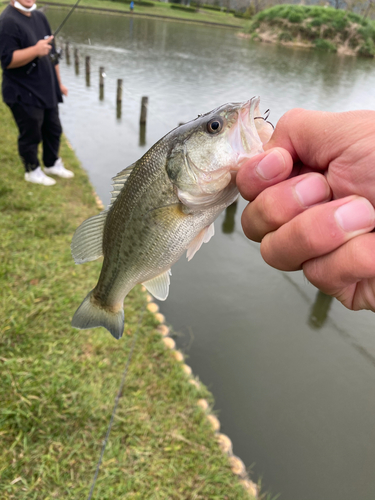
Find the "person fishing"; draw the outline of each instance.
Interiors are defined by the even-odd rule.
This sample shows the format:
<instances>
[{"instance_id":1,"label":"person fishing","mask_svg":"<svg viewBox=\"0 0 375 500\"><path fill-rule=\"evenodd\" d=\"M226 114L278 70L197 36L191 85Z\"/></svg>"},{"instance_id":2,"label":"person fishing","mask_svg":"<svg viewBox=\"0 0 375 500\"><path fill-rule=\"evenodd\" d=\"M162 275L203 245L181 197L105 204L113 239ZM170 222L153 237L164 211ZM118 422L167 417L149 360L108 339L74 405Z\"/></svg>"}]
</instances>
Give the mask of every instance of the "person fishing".
<instances>
[{"instance_id":1,"label":"person fishing","mask_svg":"<svg viewBox=\"0 0 375 500\"><path fill-rule=\"evenodd\" d=\"M59 117L58 103L63 102L62 95L67 96L68 91L61 81L58 61L49 24L44 14L36 9L35 0L12 0L0 16L0 58L3 71L2 94L4 102L9 106L19 130L18 143L18 150L25 169L25 181L48 186L53 185L57 182L46 173L65 178L72 178L75 174L65 168L59 154L60 141L62 129ZM43 148L43 156L44 172L38 158L38 146L42 142Z\"/></svg>"}]
</instances>

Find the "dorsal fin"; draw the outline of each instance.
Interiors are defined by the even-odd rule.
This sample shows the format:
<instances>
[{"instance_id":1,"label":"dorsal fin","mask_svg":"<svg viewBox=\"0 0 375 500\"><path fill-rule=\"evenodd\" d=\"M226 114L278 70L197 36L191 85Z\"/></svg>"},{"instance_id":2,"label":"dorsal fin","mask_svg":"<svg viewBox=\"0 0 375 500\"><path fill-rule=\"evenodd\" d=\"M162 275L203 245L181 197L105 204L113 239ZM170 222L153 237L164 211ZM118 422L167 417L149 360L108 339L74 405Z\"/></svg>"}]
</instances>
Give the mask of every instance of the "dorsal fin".
<instances>
[{"instance_id":1,"label":"dorsal fin","mask_svg":"<svg viewBox=\"0 0 375 500\"><path fill-rule=\"evenodd\" d=\"M134 168L136 164L136 162L135 162L123 170L114 177L112 179L112 187L110 204L108 205L107 210L111 207L128 179Z\"/></svg>"}]
</instances>

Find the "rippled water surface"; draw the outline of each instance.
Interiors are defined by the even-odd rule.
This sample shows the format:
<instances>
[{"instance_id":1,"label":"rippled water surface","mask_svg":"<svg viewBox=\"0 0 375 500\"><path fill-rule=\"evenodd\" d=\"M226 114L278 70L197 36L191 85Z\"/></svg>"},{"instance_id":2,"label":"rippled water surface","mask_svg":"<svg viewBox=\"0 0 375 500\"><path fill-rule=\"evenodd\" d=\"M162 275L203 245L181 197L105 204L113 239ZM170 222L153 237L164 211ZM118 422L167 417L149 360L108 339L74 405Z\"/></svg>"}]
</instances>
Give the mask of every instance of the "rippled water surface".
<instances>
[{"instance_id":1,"label":"rippled water surface","mask_svg":"<svg viewBox=\"0 0 375 500\"><path fill-rule=\"evenodd\" d=\"M255 482L261 477L264 488L284 500L373 500L375 496L374 464L375 460L375 315L368 312L352 313L318 293L299 273L282 273L270 268L262 261L257 244L250 243L241 233L240 214L246 203L242 200L236 210L232 208L216 221L216 236L188 263L184 258L174 266L169 299L159 305L177 334L177 344L188 356L188 363L214 394L223 432L232 438L235 453L252 469ZM69 19L60 36L79 49L81 60L79 75L65 59L61 62L62 77L71 94L60 109L64 130L101 198L108 204L111 177L136 160L157 140L177 125L228 101L244 100L256 94L261 96L262 109L271 108L270 120L275 122L288 109L297 106L335 111L375 107L375 66L372 60L348 58L253 43L240 38L231 30L184 23L78 12ZM142 96L150 97L145 144L139 134L140 101ZM116 80L123 79L123 100L121 118L116 117ZM53 27L57 28L67 10L48 10L47 14ZM99 101L98 77L100 65L106 68L104 99ZM84 75L84 56L91 56L91 79L88 87Z\"/></svg>"}]
</instances>

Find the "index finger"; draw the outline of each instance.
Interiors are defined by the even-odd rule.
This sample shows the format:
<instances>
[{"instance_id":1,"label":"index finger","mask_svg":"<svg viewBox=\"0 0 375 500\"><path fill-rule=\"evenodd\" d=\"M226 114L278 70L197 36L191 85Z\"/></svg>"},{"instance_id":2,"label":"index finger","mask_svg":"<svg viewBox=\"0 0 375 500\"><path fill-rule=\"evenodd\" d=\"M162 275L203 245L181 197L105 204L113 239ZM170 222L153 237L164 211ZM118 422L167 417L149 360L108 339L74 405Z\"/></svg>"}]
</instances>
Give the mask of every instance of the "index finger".
<instances>
[{"instance_id":1,"label":"index finger","mask_svg":"<svg viewBox=\"0 0 375 500\"><path fill-rule=\"evenodd\" d=\"M331 162L341 156L350 146L364 140L366 135L374 132L364 127L364 123L373 122L375 112L366 110L335 113L331 112L312 111L296 108L284 114L279 121L269 142L264 147L265 151L277 147L282 147L289 152L294 161L300 161L305 165L315 170L326 170Z\"/></svg>"}]
</instances>

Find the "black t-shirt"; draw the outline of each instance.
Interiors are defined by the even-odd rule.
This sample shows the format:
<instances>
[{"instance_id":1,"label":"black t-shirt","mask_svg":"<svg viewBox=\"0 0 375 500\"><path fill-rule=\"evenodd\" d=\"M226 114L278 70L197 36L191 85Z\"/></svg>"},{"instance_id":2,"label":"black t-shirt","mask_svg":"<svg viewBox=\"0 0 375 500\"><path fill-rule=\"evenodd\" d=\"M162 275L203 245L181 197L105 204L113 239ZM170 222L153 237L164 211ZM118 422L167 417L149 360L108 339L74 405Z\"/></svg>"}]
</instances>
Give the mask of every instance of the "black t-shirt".
<instances>
[{"instance_id":1,"label":"black t-shirt","mask_svg":"<svg viewBox=\"0 0 375 500\"><path fill-rule=\"evenodd\" d=\"M44 14L40 11L34 10L29 17L20 12L9 4L0 16L0 58L3 71L2 93L4 102L10 104L17 102L42 108L55 108L59 102L63 101L54 66L49 56L40 57L34 60L35 68L31 62L19 68L7 69L12 59L13 51L26 48L34 45L46 36L51 34L50 26Z\"/></svg>"}]
</instances>

